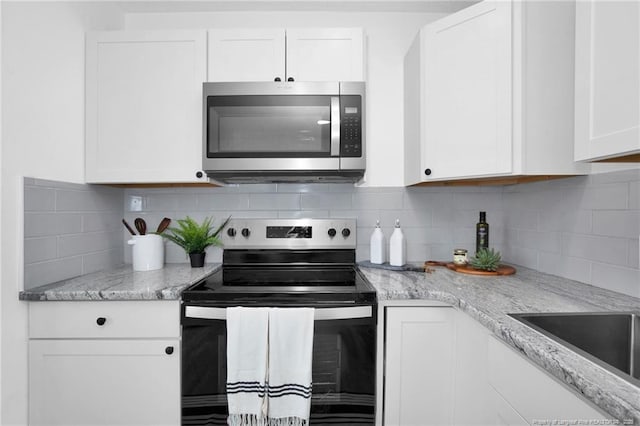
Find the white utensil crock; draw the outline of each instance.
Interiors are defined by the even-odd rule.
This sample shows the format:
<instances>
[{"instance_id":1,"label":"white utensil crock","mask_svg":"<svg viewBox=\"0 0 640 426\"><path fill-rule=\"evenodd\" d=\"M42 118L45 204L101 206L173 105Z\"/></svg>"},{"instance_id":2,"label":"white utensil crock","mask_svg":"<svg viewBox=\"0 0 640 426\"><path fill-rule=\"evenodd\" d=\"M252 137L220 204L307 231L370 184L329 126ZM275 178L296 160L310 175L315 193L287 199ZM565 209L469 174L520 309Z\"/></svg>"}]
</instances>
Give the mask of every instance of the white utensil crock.
<instances>
[{"instance_id":1,"label":"white utensil crock","mask_svg":"<svg viewBox=\"0 0 640 426\"><path fill-rule=\"evenodd\" d=\"M149 234L147 235L138 235L132 236L132 239L128 240L128 244L132 246L132 253L133 271L149 271L163 268L164 260L164 244L163 239L160 235L154 234Z\"/></svg>"}]
</instances>

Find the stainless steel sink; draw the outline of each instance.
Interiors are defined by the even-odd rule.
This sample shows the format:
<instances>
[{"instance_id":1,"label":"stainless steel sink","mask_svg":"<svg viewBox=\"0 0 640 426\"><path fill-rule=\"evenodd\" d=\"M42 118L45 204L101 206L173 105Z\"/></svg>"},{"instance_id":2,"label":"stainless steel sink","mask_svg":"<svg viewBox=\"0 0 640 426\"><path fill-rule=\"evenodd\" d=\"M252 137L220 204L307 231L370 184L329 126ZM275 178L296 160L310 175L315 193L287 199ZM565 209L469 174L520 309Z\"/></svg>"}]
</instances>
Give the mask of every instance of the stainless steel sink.
<instances>
[{"instance_id":1,"label":"stainless steel sink","mask_svg":"<svg viewBox=\"0 0 640 426\"><path fill-rule=\"evenodd\" d=\"M640 313L619 312L604 312L602 313L542 313L508 314L517 320L600 365L604 368L640 387Z\"/></svg>"}]
</instances>

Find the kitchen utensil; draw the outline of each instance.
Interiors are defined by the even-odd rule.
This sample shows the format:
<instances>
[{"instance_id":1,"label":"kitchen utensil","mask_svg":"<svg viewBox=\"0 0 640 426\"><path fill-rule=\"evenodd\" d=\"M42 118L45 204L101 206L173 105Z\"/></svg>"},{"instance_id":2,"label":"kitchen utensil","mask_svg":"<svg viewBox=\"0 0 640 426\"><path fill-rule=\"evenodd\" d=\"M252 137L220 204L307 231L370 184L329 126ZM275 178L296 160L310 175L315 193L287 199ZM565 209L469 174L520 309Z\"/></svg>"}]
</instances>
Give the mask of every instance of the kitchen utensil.
<instances>
[{"instance_id":1,"label":"kitchen utensil","mask_svg":"<svg viewBox=\"0 0 640 426\"><path fill-rule=\"evenodd\" d=\"M157 234L161 234L163 231L167 229L171 222L171 219L166 217L164 218L163 218L159 224L156 232Z\"/></svg>"},{"instance_id":2,"label":"kitchen utensil","mask_svg":"<svg viewBox=\"0 0 640 426\"><path fill-rule=\"evenodd\" d=\"M159 269L163 268L164 262L164 240L160 235L152 234L145 235L136 235L126 242L132 246L132 265L134 271L146 271Z\"/></svg>"},{"instance_id":3,"label":"kitchen utensil","mask_svg":"<svg viewBox=\"0 0 640 426\"><path fill-rule=\"evenodd\" d=\"M147 227L146 226L146 222L141 218L137 218L134 220L134 224L140 235L145 235Z\"/></svg>"},{"instance_id":4,"label":"kitchen utensil","mask_svg":"<svg viewBox=\"0 0 640 426\"><path fill-rule=\"evenodd\" d=\"M128 230L131 235L136 235L136 233L134 231L126 221L125 219L122 219L122 222L127 230Z\"/></svg>"}]
</instances>

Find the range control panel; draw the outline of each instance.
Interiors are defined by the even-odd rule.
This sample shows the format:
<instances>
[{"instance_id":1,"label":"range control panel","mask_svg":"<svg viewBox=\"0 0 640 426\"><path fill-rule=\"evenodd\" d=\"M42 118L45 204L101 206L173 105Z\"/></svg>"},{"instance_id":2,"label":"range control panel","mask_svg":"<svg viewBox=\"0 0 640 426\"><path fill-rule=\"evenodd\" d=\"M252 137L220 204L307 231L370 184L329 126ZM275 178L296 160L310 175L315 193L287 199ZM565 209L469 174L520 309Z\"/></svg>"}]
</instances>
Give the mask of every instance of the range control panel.
<instances>
[{"instance_id":1,"label":"range control panel","mask_svg":"<svg viewBox=\"0 0 640 426\"><path fill-rule=\"evenodd\" d=\"M246 249L264 248L269 249L322 249L333 248L356 249L356 219L239 219L232 218L222 233L222 240L225 248Z\"/></svg>"},{"instance_id":2,"label":"range control panel","mask_svg":"<svg viewBox=\"0 0 640 426\"><path fill-rule=\"evenodd\" d=\"M357 95L342 95L340 98L341 105L340 128L340 156L345 157L362 157L362 116L361 97Z\"/></svg>"}]
</instances>

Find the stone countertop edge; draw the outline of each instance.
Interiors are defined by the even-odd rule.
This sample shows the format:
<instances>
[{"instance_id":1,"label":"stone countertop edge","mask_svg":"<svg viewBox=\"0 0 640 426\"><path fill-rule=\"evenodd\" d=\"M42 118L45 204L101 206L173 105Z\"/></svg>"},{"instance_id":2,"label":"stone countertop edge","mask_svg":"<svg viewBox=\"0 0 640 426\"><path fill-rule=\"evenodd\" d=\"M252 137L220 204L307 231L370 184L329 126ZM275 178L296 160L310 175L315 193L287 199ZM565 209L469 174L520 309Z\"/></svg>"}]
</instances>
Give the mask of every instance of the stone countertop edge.
<instances>
[{"instance_id":1,"label":"stone countertop edge","mask_svg":"<svg viewBox=\"0 0 640 426\"><path fill-rule=\"evenodd\" d=\"M126 265L69 279L19 292L19 299L25 301L92 301L125 300L180 300L182 291L189 286L199 281L214 272L221 266L217 263L206 264L201 268L193 268L188 264L167 264L161 269L149 271L133 271L132 265Z\"/></svg>"},{"instance_id":2,"label":"stone countertop edge","mask_svg":"<svg viewBox=\"0 0 640 426\"><path fill-rule=\"evenodd\" d=\"M621 421L631 421L635 424L640 424L640 388L515 320L506 314L512 313L555 312L593 312L612 311L623 312L640 312L640 299L579 282L543 273L519 266L515 275L494 277L476 276L457 273L441 267L435 267L432 273L388 271L383 269L360 267L364 274L377 290L378 302L391 302L403 300L433 300L446 303L466 313L486 327L495 336L516 350L560 381L564 383L593 403L604 412Z\"/></svg>"}]
</instances>

